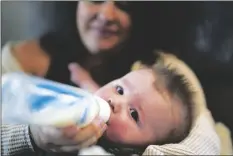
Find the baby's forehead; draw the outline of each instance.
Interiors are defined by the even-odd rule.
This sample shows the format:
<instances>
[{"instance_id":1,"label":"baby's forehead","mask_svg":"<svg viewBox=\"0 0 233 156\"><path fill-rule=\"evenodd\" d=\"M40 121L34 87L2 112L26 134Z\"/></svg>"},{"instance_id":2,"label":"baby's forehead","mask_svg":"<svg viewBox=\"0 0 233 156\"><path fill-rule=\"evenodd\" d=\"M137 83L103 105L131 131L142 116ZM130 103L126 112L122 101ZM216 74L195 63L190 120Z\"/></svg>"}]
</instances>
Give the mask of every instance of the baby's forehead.
<instances>
[{"instance_id":1,"label":"baby's forehead","mask_svg":"<svg viewBox=\"0 0 233 156\"><path fill-rule=\"evenodd\" d=\"M155 81L155 77L152 71L147 69L140 69L142 70L133 71L129 73L120 79L120 81L126 85L127 87L130 86L139 92L145 92L146 90L151 91L155 88L154 85Z\"/></svg>"},{"instance_id":2,"label":"baby's forehead","mask_svg":"<svg viewBox=\"0 0 233 156\"><path fill-rule=\"evenodd\" d=\"M151 69L142 69L134 71L133 71L125 75L123 78L132 79L136 79L134 78L138 79L142 79L155 80L155 76Z\"/></svg>"}]
</instances>

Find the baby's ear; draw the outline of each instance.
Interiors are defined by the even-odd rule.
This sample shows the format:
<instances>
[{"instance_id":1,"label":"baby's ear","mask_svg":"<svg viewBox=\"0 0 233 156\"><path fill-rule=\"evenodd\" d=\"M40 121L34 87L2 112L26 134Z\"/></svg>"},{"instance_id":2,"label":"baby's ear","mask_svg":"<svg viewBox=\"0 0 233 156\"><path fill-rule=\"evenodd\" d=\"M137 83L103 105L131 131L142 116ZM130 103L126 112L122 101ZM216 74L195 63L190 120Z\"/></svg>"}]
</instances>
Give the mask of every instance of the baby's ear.
<instances>
[{"instance_id":1,"label":"baby's ear","mask_svg":"<svg viewBox=\"0 0 233 156\"><path fill-rule=\"evenodd\" d=\"M133 71L145 68L147 66L145 65L140 61L137 61L132 65L131 70L132 71Z\"/></svg>"}]
</instances>

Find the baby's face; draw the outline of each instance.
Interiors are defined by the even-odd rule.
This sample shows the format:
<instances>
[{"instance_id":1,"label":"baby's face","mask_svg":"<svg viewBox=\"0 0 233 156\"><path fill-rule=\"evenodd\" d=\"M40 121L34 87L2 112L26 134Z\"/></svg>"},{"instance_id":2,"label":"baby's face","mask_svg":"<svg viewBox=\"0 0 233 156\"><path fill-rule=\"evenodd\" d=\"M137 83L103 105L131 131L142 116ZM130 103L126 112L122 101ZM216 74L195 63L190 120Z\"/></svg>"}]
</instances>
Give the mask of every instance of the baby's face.
<instances>
[{"instance_id":1,"label":"baby's face","mask_svg":"<svg viewBox=\"0 0 233 156\"><path fill-rule=\"evenodd\" d=\"M109 123L105 136L111 141L122 144L135 145L143 145L147 144L154 143L159 140L164 139L168 134L178 123L179 118L174 107L174 102L172 107L172 105L169 98L166 93L166 91L164 92L157 90L155 86L156 80L156 75L154 75L150 69L145 69L131 72L123 77L112 82L99 89L96 94L101 97L108 102L112 108L112 113L110 118Z\"/></svg>"}]
</instances>

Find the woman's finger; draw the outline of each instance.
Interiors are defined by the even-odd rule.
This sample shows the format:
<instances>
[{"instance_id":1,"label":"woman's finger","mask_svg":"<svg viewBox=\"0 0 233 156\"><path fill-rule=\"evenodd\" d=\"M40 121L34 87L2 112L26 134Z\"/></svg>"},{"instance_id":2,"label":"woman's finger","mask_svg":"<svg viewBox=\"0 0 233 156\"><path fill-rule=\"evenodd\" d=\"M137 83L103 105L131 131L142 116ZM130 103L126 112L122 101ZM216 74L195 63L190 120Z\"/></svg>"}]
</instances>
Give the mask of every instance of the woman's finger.
<instances>
[{"instance_id":1,"label":"woman's finger","mask_svg":"<svg viewBox=\"0 0 233 156\"><path fill-rule=\"evenodd\" d=\"M61 152L76 152L81 149L84 148L88 147L95 144L97 141L98 140L97 137L94 136L90 138L82 143L81 143L77 145L66 146L62 146L58 149L56 150L59 150Z\"/></svg>"},{"instance_id":2,"label":"woman's finger","mask_svg":"<svg viewBox=\"0 0 233 156\"><path fill-rule=\"evenodd\" d=\"M62 129L63 135L65 137L69 139L71 139L75 137L79 130L80 132L80 129L75 125L72 126L70 126Z\"/></svg>"},{"instance_id":3,"label":"woman's finger","mask_svg":"<svg viewBox=\"0 0 233 156\"><path fill-rule=\"evenodd\" d=\"M98 138L104 133L102 132L106 130L106 125L103 121L98 119L99 120L96 120L92 123L86 127L82 129L80 129L80 130L77 134L73 139L78 143L83 142L86 140L87 140L92 137L95 136Z\"/></svg>"},{"instance_id":4,"label":"woman's finger","mask_svg":"<svg viewBox=\"0 0 233 156\"><path fill-rule=\"evenodd\" d=\"M65 136L62 129L49 126L44 126L46 127L42 127L41 130L43 134L47 134L42 138L42 137L41 135L41 139L43 139L45 143L49 145L49 146L52 145L72 145L77 144L77 142L71 138L74 138L78 132L78 130L74 133L73 131L73 137L68 138L70 137Z\"/></svg>"}]
</instances>

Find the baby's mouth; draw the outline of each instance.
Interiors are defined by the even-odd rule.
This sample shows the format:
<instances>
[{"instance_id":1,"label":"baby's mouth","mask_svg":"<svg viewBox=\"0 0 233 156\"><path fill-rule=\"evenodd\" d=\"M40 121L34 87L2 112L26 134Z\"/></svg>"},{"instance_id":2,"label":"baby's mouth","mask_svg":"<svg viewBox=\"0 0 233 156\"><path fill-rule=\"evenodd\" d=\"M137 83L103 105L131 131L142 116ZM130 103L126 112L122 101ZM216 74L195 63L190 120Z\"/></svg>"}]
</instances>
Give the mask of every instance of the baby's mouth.
<instances>
[{"instance_id":1,"label":"baby's mouth","mask_svg":"<svg viewBox=\"0 0 233 156\"><path fill-rule=\"evenodd\" d=\"M108 102L111 109L111 111L112 113L114 109L113 105Z\"/></svg>"},{"instance_id":2,"label":"baby's mouth","mask_svg":"<svg viewBox=\"0 0 233 156\"><path fill-rule=\"evenodd\" d=\"M111 112L109 120L106 122L107 126L111 125L110 124L112 113L114 108L113 107L110 103L111 102L107 101L111 109Z\"/></svg>"}]
</instances>

